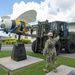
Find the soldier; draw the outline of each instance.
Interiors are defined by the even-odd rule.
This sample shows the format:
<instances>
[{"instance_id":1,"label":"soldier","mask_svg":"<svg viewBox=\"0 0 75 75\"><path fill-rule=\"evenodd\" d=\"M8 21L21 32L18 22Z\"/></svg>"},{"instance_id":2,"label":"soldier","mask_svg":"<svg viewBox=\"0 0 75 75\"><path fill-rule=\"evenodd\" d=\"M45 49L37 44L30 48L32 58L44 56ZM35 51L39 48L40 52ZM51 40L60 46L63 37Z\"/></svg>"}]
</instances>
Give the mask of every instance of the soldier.
<instances>
[{"instance_id":1,"label":"soldier","mask_svg":"<svg viewBox=\"0 0 75 75\"><path fill-rule=\"evenodd\" d=\"M56 65L56 54L55 43L58 39L59 41L59 36L55 37L57 38L52 38L53 36L53 34L54 33L50 32L48 34L48 39L45 44L45 47L43 51L43 55L47 56L46 57L46 68L42 70L46 71L44 72L49 72L49 67L51 62L51 60L54 66L54 72L57 72Z\"/></svg>"}]
</instances>

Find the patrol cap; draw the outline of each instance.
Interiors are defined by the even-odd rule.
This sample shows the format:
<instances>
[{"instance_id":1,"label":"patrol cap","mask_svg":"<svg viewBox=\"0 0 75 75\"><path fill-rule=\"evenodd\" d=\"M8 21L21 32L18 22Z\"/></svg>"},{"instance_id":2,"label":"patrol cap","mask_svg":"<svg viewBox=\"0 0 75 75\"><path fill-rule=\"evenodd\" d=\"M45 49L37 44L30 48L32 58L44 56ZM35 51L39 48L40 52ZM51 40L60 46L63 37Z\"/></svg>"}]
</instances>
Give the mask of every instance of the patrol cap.
<instances>
[{"instance_id":1,"label":"patrol cap","mask_svg":"<svg viewBox=\"0 0 75 75\"><path fill-rule=\"evenodd\" d=\"M48 36L53 36L53 34L54 33L50 32L49 31Z\"/></svg>"}]
</instances>

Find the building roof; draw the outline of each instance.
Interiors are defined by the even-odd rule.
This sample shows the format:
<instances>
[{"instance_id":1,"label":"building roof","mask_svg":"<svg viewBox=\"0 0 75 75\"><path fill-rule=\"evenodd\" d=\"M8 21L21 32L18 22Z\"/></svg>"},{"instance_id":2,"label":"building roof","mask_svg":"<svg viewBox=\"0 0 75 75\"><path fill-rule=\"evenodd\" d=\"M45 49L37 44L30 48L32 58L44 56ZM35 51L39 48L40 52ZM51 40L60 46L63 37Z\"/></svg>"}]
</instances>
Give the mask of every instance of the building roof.
<instances>
[{"instance_id":1,"label":"building roof","mask_svg":"<svg viewBox=\"0 0 75 75\"><path fill-rule=\"evenodd\" d=\"M75 22L69 22L71 23L67 23L70 25L75 25Z\"/></svg>"}]
</instances>

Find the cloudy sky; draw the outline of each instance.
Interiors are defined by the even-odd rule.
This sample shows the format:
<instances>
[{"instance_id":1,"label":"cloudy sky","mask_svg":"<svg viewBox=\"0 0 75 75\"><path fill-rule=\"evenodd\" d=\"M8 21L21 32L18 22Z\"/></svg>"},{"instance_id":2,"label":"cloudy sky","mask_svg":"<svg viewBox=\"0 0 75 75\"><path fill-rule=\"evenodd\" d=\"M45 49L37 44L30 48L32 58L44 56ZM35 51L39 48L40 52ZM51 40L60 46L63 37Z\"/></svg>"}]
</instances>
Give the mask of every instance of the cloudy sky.
<instances>
[{"instance_id":1,"label":"cloudy sky","mask_svg":"<svg viewBox=\"0 0 75 75\"><path fill-rule=\"evenodd\" d=\"M12 18L10 19L15 19L16 18L21 14L26 11L33 9L36 10L37 14L37 18L36 21L42 21L46 20L53 21L57 20L61 21L74 22L75 22L75 0L33 0L35 1L31 0L8 0L10 1L4 0L0 0L0 17L3 16L7 16L8 15Z\"/></svg>"},{"instance_id":2,"label":"cloudy sky","mask_svg":"<svg viewBox=\"0 0 75 75\"><path fill-rule=\"evenodd\" d=\"M24 12L28 10L32 9L36 10L37 14L37 21L42 21L48 19L50 21L58 20L71 22L75 21L75 0L33 0L35 1L31 0L8 0L10 1L4 0L0 0L0 17L6 15L10 15L12 20L13 19L14 19Z\"/></svg>"}]
</instances>

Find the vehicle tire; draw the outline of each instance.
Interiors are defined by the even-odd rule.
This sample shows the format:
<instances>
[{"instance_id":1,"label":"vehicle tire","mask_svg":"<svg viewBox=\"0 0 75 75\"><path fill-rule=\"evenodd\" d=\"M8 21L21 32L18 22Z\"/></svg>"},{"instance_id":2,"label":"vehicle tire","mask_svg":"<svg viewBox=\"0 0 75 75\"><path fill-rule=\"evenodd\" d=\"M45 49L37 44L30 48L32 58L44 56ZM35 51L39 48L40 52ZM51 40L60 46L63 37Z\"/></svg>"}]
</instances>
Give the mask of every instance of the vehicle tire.
<instances>
[{"instance_id":1,"label":"vehicle tire","mask_svg":"<svg viewBox=\"0 0 75 75\"><path fill-rule=\"evenodd\" d=\"M57 55L61 54L60 53L61 47L60 41L57 41L55 45Z\"/></svg>"},{"instance_id":2,"label":"vehicle tire","mask_svg":"<svg viewBox=\"0 0 75 75\"><path fill-rule=\"evenodd\" d=\"M74 53L75 51L75 42L71 40L67 42L65 51L68 53Z\"/></svg>"},{"instance_id":3,"label":"vehicle tire","mask_svg":"<svg viewBox=\"0 0 75 75\"><path fill-rule=\"evenodd\" d=\"M35 54L36 52L36 41L35 39L32 43L32 50Z\"/></svg>"},{"instance_id":4,"label":"vehicle tire","mask_svg":"<svg viewBox=\"0 0 75 75\"><path fill-rule=\"evenodd\" d=\"M42 50L40 50L36 49L36 40L34 40L32 44L32 51L35 53L42 53Z\"/></svg>"}]
</instances>

